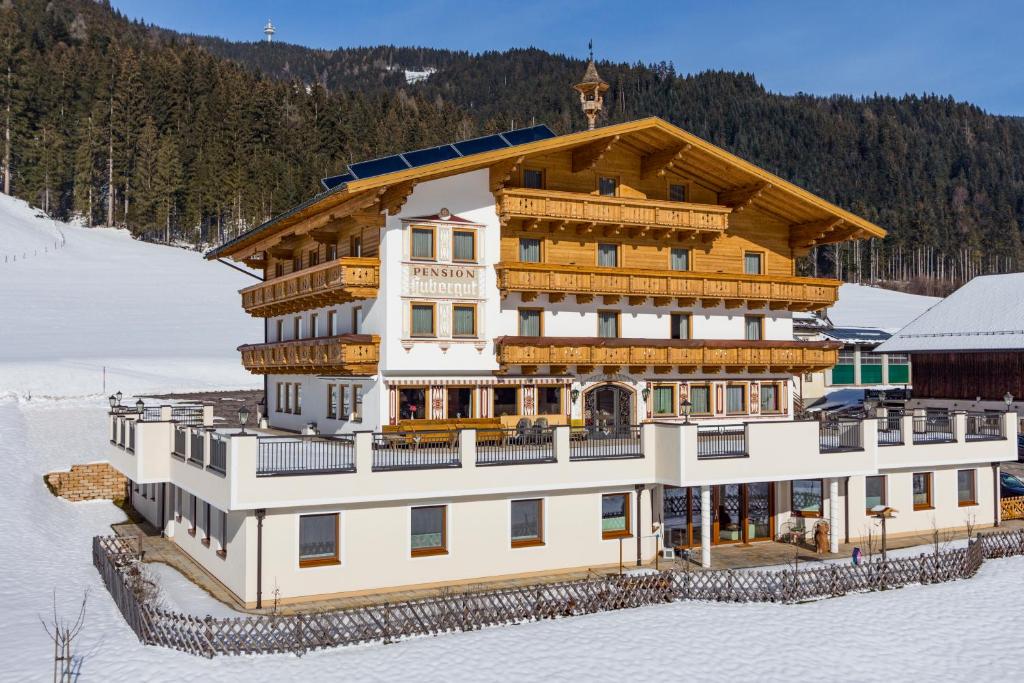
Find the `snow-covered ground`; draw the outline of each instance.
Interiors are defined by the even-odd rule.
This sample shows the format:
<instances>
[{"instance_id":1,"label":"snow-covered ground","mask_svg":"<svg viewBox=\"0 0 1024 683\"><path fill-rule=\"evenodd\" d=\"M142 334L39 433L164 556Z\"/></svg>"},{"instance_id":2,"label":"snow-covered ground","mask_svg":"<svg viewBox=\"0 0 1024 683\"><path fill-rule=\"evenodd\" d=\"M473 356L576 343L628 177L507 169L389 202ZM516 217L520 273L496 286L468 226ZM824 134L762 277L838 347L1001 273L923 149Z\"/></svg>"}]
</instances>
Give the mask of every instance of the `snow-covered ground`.
<instances>
[{"instance_id":1,"label":"snow-covered ground","mask_svg":"<svg viewBox=\"0 0 1024 683\"><path fill-rule=\"evenodd\" d=\"M256 281L219 263L205 261L200 253L132 240L126 231L74 226L42 218L24 202L0 194L0 320L4 321L0 342L0 397L103 396L105 367L107 394L119 390L126 394L209 388L248 388L260 385L258 379L243 370L236 347L242 342L262 340L261 324L242 310L237 290Z\"/></svg>"},{"instance_id":2,"label":"snow-covered ground","mask_svg":"<svg viewBox=\"0 0 1024 683\"><path fill-rule=\"evenodd\" d=\"M863 327L880 329L892 332L897 331L941 300L941 298L917 295L863 285L846 283L840 286L838 302L828 310L828 315L835 327Z\"/></svg>"}]
</instances>

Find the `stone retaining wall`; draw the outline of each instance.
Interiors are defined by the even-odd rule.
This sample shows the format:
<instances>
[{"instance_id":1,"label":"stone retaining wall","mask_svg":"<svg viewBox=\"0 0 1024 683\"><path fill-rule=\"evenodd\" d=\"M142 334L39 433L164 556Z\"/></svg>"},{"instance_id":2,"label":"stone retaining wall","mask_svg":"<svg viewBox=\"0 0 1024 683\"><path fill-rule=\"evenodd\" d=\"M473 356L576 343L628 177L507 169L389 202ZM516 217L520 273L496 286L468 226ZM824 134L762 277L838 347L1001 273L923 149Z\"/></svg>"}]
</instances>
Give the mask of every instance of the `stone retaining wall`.
<instances>
[{"instance_id":1,"label":"stone retaining wall","mask_svg":"<svg viewBox=\"0 0 1024 683\"><path fill-rule=\"evenodd\" d=\"M47 473L43 478L53 494L73 502L98 499L108 499L121 502L126 498L127 478L106 462L98 462L81 465L73 465L70 470L64 470Z\"/></svg>"}]
</instances>

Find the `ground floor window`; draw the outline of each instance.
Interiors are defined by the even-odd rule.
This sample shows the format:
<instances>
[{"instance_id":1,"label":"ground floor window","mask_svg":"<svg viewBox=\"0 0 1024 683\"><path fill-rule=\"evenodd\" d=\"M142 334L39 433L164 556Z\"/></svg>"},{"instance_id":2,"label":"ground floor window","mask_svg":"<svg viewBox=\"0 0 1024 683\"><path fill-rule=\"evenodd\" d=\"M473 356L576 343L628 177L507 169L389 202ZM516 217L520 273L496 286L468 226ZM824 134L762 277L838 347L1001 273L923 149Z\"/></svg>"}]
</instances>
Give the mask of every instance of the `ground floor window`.
<instances>
[{"instance_id":1,"label":"ground floor window","mask_svg":"<svg viewBox=\"0 0 1024 683\"><path fill-rule=\"evenodd\" d=\"M443 554L447 552L446 524L447 511L446 506L427 506L411 508L411 534L410 539L411 555L416 556Z\"/></svg>"},{"instance_id":2,"label":"ground floor window","mask_svg":"<svg viewBox=\"0 0 1024 683\"><path fill-rule=\"evenodd\" d=\"M656 416L675 415L675 395L674 386L670 385L660 385L654 387L653 394L653 411Z\"/></svg>"},{"instance_id":3,"label":"ground floor window","mask_svg":"<svg viewBox=\"0 0 1024 683\"><path fill-rule=\"evenodd\" d=\"M543 501L539 498L529 500L515 500L511 502L511 544L513 548L538 545L543 545Z\"/></svg>"},{"instance_id":4,"label":"ground floor window","mask_svg":"<svg viewBox=\"0 0 1024 683\"><path fill-rule=\"evenodd\" d=\"M211 505L205 501L201 508L201 518L202 516L201 527L203 530L203 537L201 541L204 546L209 546L211 538Z\"/></svg>"},{"instance_id":5,"label":"ground floor window","mask_svg":"<svg viewBox=\"0 0 1024 683\"><path fill-rule=\"evenodd\" d=\"M227 553L227 513L221 510L216 510L215 518L216 522L215 531L215 537L217 541L218 548L217 553L220 557L225 557Z\"/></svg>"},{"instance_id":6,"label":"ground floor window","mask_svg":"<svg viewBox=\"0 0 1024 683\"><path fill-rule=\"evenodd\" d=\"M812 480L794 480L791 484L791 510L793 515L805 517L821 517L823 513L823 483L821 479Z\"/></svg>"},{"instance_id":7,"label":"ground floor window","mask_svg":"<svg viewBox=\"0 0 1024 683\"><path fill-rule=\"evenodd\" d=\"M630 508L629 504L630 494L626 493L619 494L606 494L602 496L602 538L611 539L631 536L630 513Z\"/></svg>"},{"instance_id":8,"label":"ground floor window","mask_svg":"<svg viewBox=\"0 0 1024 683\"><path fill-rule=\"evenodd\" d=\"M912 475L913 499L914 510L924 510L932 508L932 488L931 473L915 473Z\"/></svg>"},{"instance_id":9,"label":"ground floor window","mask_svg":"<svg viewBox=\"0 0 1024 683\"><path fill-rule=\"evenodd\" d=\"M360 385L352 385L352 407L351 420L354 422L362 422L362 405L363 407L362 395L363 387Z\"/></svg>"},{"instance_id":10,"label":"ground floor window","mask_svg":"<svg viewBox=\"0 0 1024 683\"><path fill-rule=\"evenodd\" d=\"M321 566L338 563L338 512L329 514L303 515L299 516L299 567Z\"/></svg>"},{"instance_id":11,"label":"ground floor window","mask_svg":"<svg viewBox=\"0 0 1024 683\"><path fill-rule=\"evenodd\" d=\"M333 419L340 419L339 404L339 388L344 385L330 384L327 387L327 417Z\"/></svg>"},{"instance_id":12,"label":"ground floor window","mask_svg":"<svg viewBox=\"0 0 1024 683\"><path fill-rule=\"evenodd\" d=\"M184 507L183 504L183 492L181 488L175 486L174 511L176 522L180 523L182 519L182 515Z\"/></svg>"},{"instance_id":13,"label":"ground floor window","mask_svg":"<svg viewBox=\"0 0 1024 683\"><path fill-rule=\"evenodd\" d=\"M426 388L404 388L399 390L399 419L425 419L428 417L427 413Z\"/></svg>"},{"instance_id":14,"label":"ground floor window","mask_svg":"<svg viewBox=\"0 0 1024 683\"><path fill-rule=\"evenodd\" d=\"M189 535L194 536L196 535L197 527L197 519L198 515L197 512L198 502L196 496L189 494L190 504L190 527L188 531Z\"/></svg>"},{"instance_id":15,"label":"ground floor window","mask_svg":"<svg viewBox=\"0 0 1024 683\"><path fill-rule=\"evenodd\" d=\"M699 385L695 386L691 386L689 391L691 407L691 414L696 415L707 415L711 413L710 387L706 385Z\"/></svg>"},{"instance_id":16,"label":"ground floor window","mask_svg":"<svg viewBox=\"0 0 1024 683\"><path fill-rule=\"evenodd\" d=\"M537 415L559 415L562 411L562 387L558 386L540 386L536 388L537 394Z\"/></svg>"},{"instance_id":17,"label":"ground floor window","mask_svg":"<svg viewBox=\"0 0 1024 683\"><path fill-rule=\"evenodd\" d=\"M865 479L865 505L867 513L871 513L873 507L886 505L886 477L882 475L868 476Z\"/></svg>"},{"instance_id":18,"label":"ground floor window","mask_svg":"<svg viewBox=\"0 0 1024 683\"><path fill-rule=\"evenodd\" d=\"M496 417L507 416L511 416L519 414L518 401L518 387L499 387L493 388L493 394L492 415Z\"/></svg>"},{"instance_id":19,"label":"ground floor window","mask_svg":"<svg viewBox=\"0 0 1024 683\"><path fill-rule=\"evenodd\" d=\"M299 382L298 383L293 384L293 410L294 414L301 415L302 411L301 407L302 403L302 394L301 392L302 386Z\"/></svg>"},{"instance_id":20,"label":"ground floor window","mask_svg":"<svg viewBox=\"0 0 1024 683\"><path fill-rule=\"evenodd\" d=\"M473 417L473 403L474 389L467 387L452 387L447 389L447 418L452 419L469 418Z\"/></svg>"},{"instance_id":21,"label":"ground floor window","mask_svg":"<svg viewBox=\"0 0 1024 683\"><path fill-rule=\"evenodd\" d=\"M746 387L740 384L735 384L726 386L726 410L727 414L739 414L747 412L746 404L747 406Z\"/></svg>"},{"instance_id":22,"label":"ground floor window","mask_svg":"<svg viewBox=\"0 0 1024 683\"><path fill-rule=\"evenodd\" d=\"M778 384L772 383L770 384L762 384L760 388L760 408L762 413L774 413L780 411L780 388Z\"/></svg>"},{"instance_id":23,"label":"ground floor window","mask_svg":"<svg viewBox=\"0 0 1024 683\"><path fill-rule=\"evenodd\" d=\"M958 502L960 506L971 506L977 504L976 485L976 471L972 469L957 471L958 483Z\"/></svg>"}]
</instances>

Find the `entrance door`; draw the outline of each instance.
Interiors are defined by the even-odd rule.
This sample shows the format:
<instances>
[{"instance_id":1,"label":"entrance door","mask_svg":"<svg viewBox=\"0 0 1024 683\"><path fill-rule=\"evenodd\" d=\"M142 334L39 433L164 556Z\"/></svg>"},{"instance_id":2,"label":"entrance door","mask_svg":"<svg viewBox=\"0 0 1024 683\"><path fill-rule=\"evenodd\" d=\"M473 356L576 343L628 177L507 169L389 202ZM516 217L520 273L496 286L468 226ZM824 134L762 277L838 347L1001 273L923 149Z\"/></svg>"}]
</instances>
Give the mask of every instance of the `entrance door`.
<instances>
[{"instance_id":1,"label":"entrance door","mask_svg":"<svg viewBox=\"0 0 1024 683\"><path fill-rule=\"evenodd\" d=\"M585 404L585 423L589 431L598 436L615 436L626 433L631 423L632 417L632 408L631 404L632 392L621 387L608 384L593 389L586 395Z\"/></svg>"},{"instance_id":2,"label":"entrance door","mask_svg":"<svg viewBox=\"0 0 1024 683\"><path fill-rule=\"evenodd\" d=\"M744 540L743 535L744 513L743 486L736 484L716 486L714 505L714 541L720 544L740 542Z\"/></svg>"}]
</instances>

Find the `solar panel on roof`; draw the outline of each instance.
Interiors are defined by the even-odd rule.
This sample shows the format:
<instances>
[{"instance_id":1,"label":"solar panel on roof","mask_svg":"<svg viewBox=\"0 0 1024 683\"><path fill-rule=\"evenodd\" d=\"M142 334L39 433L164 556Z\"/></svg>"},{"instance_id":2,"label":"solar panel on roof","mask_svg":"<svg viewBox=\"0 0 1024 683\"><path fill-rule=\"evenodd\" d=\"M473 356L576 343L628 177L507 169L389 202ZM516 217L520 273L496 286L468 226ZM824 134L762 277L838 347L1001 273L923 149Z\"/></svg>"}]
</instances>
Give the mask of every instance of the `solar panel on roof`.
<instances>
[{"instance_id":1,"label":"solar panel on roof","mask_svg":"<svg viewBox=\"0 0 1024 683\"><path fill-rule=\"evenodd\" d=\"M531 127L509 131L501 134L513 147L519 145L555 137L555 134L545 124Z\"/></svg>"},{"instance_id":2,"label":"solar panel on roof","mask_svg":"<svg viewBox=\"0 0 1024 683\"><path fill-rule=\"evenodd\" d=\"M450 145L443 145L441 146L409 152L402 154L406 161L413 167L449 160L461 156L455 148Z\"/></svg>"},{"instance_id":3,"label":"solar panel on roof","mask_svg":"<svg viewBox=\"0 0 1024 683\"><path fill-rule=\"evenodd\" d=\"M357 179L362 179L408 169L411 166L399 155L395 155L378 159L356 163L349 166L349 172Z\"/></svg>"},{"instance_id":4,"label":"solar panel on roof","mask_svg":"<svg viewBox=\"0 0 1024 683\"><path fill-rule=\"evenodd\" d=\"M340 185L353 180L353 176L348 173L338 175L325 178L321 180L321 182L325 189L331 190Z\"/></svg>"},{"instance_id":5,"label":"solar panel on roof","mask_svg":"<svg viewBox=\"0 0 1024 683\"><path fill-rule=\"evenodd\" d=\"M508 142L499 135L491 135L483 137L454 143L454 147L464 156L481 153L507 147L509 146Z\"/></svg>"}]
</instances>

